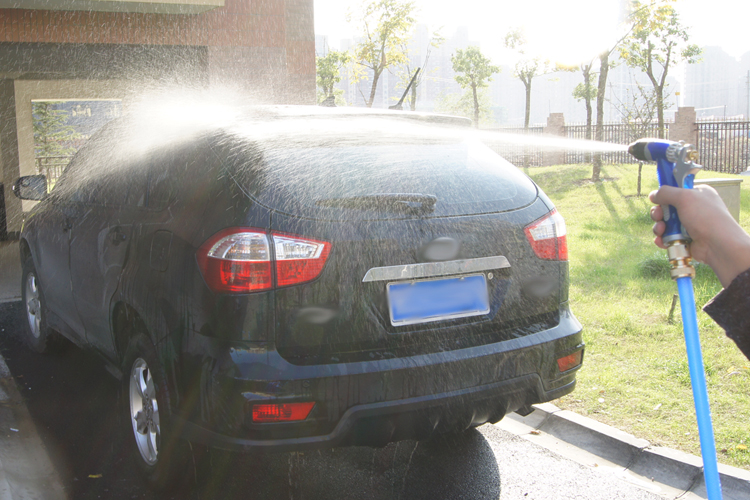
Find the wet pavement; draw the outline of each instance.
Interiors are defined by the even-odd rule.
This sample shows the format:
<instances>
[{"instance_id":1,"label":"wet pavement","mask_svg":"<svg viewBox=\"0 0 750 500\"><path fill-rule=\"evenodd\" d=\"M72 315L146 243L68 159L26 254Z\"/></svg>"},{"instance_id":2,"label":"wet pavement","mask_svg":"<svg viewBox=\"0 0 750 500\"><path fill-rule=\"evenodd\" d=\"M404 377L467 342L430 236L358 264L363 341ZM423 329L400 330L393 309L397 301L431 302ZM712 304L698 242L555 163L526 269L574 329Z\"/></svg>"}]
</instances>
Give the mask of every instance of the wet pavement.
<instances>
[{"instance_id":1,"label":"wet pavement","mask_svg":"<svg viewBox=\"0 0 750 500\"><path fill-rule=\"evenodd\" d=\"M38 355L25 348L16 333L23 326L21 303L0 304L0 352L6 360L33 421L58 473L67 498L76 499L253 499L279 498L302 499L434 499L601 498L601 492L607 492L607 498L655 499L660 497L609 474L604 474L566 459L491 425L487 425L459 436L444 437L424 442L404 441L381 448L354 447L303 453L282 453L254 456L215 452L197 458L186 471L184 487L168 494L151 492L128 457L127 429L122 420L124 412L118 401L119 384L105 370L95 355L73 347L58 355Z\"/></svg>"}]
</instances>

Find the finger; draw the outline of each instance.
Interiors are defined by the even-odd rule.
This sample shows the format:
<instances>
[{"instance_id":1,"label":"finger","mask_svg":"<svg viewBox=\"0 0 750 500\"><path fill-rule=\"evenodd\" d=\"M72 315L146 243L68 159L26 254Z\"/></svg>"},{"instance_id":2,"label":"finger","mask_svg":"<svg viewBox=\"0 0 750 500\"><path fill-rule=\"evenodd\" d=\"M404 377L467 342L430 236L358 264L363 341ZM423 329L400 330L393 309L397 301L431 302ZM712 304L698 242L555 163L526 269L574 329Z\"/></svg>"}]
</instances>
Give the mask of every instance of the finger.
<instances>
[{"instance_id":1,"label":"finger","mask_svg":"<svg viewBox=\"0 0 750 500\"><path fill-rule=\"evenodd\" d=\"M659 247L659 248L666 249L667 247L663 242L661 236L657 236L654 240L655 245Z\"/></svg>"},{"instance_id":2,"label":"finger","mask_svg":"<svg viewBox=\"0 0 750 500\"><path fill-rule=\"evenodd\" d=\"M658 222L659 221L663 220L663 211L660 205L657 205L650 208L650 215L652 219L653 220Z\"/></svg>"},{"instance_id":3,"label":"finger","mask_svg":"<svg viewBox=\"0 0 750 500\"><path fill-rule=\"evenodd\" d=\"M666 229L666 224L662 221L658 221L652 226L652 230L654 234L658 237L661 237Z\"/></svg>"}]
</instances>

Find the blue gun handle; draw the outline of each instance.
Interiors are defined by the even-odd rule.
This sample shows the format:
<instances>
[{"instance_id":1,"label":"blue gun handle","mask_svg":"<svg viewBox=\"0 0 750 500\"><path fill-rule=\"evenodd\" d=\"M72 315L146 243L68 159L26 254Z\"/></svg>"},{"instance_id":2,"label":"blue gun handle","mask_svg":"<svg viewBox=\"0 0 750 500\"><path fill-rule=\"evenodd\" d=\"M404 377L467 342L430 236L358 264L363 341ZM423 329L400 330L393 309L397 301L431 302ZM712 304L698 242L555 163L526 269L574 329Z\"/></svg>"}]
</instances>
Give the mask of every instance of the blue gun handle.
<instances>
[{"instance_id":1,"label":"blue gun handle","mask_svg":"<svg viewBox=\"0 0 750 500\"><path fill-rule=\"evenodd\" d=\"M686 179L685 186L679 186L674 175L675 164L664 159L659 159L657 162L657 173L660 186L670 185L668 186L692 188L692 176L687 176L691 179ZM663 219L666 225L666 229L662 237L667 237L672 235L683 234L682 227L677 211L672 205L663 205Z\"/></svg>"}]
</instances>

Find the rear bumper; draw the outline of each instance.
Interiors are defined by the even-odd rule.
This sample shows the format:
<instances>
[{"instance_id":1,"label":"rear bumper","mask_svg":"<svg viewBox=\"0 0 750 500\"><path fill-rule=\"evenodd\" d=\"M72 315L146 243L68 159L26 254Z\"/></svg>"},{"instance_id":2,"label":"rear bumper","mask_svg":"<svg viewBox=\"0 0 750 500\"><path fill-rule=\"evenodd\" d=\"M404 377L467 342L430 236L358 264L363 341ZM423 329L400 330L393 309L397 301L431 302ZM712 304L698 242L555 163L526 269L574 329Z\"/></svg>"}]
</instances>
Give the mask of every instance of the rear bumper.
<instances>
[{"instance_id":1,"label":"rear bumper","mask_svg":"<svg viewBox=\"0 0 750 500\"><path fill-rule=\"evenodd\" d=\"M355 406L347 410L331 433L323 435L274 439L252 439L233 437L215 432L178 417L175 423L182 428L183 437L191 441L231 451L250 452L272 451L276 452L293 451L354 445L382 446L390 442L405 439L423 439L435 433L464 429L490 422L497 422L507 413L527 404L530 393L537 395L535 403L553 400L573 391L576 383L575 379L562 386L550 391L544 391L539 375L528 375L481 386L439 394Z\"/></svg>"},{"instance_id":2,"label":"rear bumper","mask_svg":"<svg viewBox=\"0 0 750 500\"><path fill-rule=\"evenodd\" d=\"M564 303L560 310L560 321L557 326L540 332L488 345L409 357L322 365L291 365L274 350L244 349L215 341L214 355L206 359L205 344L201 349L203 355L191 378L203 380L199 394L193 393L193 405L184 405L174 413L178 432L188 440L219 448L242 451L285 451L353 445L384 445L391 441L425 438L434 433L459 430L499 420L506 414L527 405L553 400L574 390L577 366L563 373L559 371L557 359L583 349L580 325ZM304 422L255 424L251 421L252 405L259 403L287 403L315 401L313 410Z\"/></svg>"}]
</instances>

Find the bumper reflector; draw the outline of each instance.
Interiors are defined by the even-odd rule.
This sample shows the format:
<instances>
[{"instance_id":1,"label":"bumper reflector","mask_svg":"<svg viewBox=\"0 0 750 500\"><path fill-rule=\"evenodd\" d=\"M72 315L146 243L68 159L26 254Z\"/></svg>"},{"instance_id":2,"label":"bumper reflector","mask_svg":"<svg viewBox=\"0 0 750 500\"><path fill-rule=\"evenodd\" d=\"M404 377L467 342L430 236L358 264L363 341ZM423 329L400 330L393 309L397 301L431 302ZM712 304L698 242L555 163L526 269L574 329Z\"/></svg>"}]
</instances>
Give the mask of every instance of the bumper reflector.
<instances>
[{"instance_id":1,"label":"bumper reflector","mask_svg":"<svg viewBox=\"0 0 750 500\"><path fill-rule=\"evenodd\" d=\"M280 422L301 421L306 419L314 406L315 402L306 402L302 403L266 404L257 404L252 407L252 419L254 423L269 423Z\"/></svg>"},{"instance_id":2,"label":"bumper reflector","mask_svg":"<svg viewBox=\"0 0 750 500\"><path fill-rule=\"evenodd\" d=\"M582 355L583 351L579 350L569 355L557 359L558 367L560 372L564 372L576 367L580 365L582 361Z\"/></svg>"}]
</instances>

